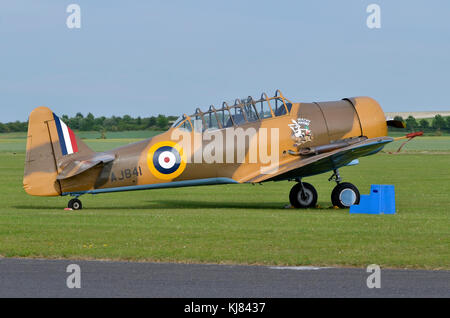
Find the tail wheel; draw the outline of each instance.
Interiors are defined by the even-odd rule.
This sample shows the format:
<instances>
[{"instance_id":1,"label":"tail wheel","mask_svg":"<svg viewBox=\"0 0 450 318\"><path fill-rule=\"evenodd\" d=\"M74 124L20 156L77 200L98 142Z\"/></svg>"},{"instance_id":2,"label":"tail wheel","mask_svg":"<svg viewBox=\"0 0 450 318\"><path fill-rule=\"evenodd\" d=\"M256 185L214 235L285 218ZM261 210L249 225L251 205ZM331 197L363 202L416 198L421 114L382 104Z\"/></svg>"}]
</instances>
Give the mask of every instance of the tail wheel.
<instances>
[{"instance_id":1,"label":"tail wheel","mask_svg":"<svg viewBox=\"0 0 450 318\"><path fill-rule=\"evenodd\" d=\"M343 182L338 184L333 190L331 196L331 200L333 205L342 208L348 208L352 205L359 204L360 199L360 195L359 191L356 186L352 184L347 182Z\"/></svg>"},{"instance_id":2,"label":"tail wheel","mask_svg":"<svg viewBox=\"0 0 450 318\"><path fill-rule=\"evenodd\" d=\"M316 189L310 184L305 182L297 184L293 186L290 192L289 197L291 205L296 208L310 208L316 206L318 197Z\"/></svg>"},{"instance_id":3,"label":"tail wheel","mask_svg":"<svg viewBox=\"0 0 450 318\"><path fill-rule=\"evenodd\" d=\"M82 204L80 200L76 199L71 199L68 204L68 208L70 208L74 210L81 210L82 208Z\"/></svg>"}]
</instances>

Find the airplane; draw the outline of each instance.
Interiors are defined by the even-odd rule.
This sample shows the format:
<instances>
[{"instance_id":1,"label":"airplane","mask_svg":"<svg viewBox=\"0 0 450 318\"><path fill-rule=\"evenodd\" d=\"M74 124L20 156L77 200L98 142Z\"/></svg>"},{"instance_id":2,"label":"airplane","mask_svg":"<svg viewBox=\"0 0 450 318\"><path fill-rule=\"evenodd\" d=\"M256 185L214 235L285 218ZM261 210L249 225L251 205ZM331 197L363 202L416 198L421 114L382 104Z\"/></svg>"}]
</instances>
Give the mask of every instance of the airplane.
<instances>
[{"instance_id":1,"label":"airplane","mask_svg":"<svg viewBox=\"0 0 450 318\"><path fill-rule=\"evenodd\" d=\"M394 138L387 136L387 126L406 128L404 123L396 120L387 120L378 102L370 97L353 97L335 101L302 103L292 103L278 89L272 98L263 93L257 101L250 97L236 100L232 106L225 102L218 109L212 105L206 110L196 109L193 115L183 115L165 132L151 138L104 152L94 152L55 114L48 107L39 107L33 110L29 118L23 186L27 194L35 196L71 196L68 208L74 210L82 210L82 202L78 199L82 195L165 188L225 184L259 183L288 180L297 182L289 192L290 205L295 208L311 208L317 205L318 194L313 185L302 180L307 177L328 172L333 172L328 180L336 183L331 195L332 204L340 208L346 208L359 203L360 195L358 188L349 182L343 182L338 169L345 166L359 164L358 158L379 153L387 143L393 142Z\"/></svg>"}]
</instances>

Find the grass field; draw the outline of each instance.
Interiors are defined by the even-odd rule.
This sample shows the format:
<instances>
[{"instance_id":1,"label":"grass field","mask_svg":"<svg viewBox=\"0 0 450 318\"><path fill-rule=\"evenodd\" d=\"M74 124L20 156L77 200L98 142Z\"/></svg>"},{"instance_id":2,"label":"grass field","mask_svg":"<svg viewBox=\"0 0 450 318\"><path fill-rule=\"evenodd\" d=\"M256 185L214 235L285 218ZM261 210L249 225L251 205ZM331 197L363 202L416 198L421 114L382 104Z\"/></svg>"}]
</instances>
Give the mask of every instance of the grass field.
<instances>
[{"instance_id":1,"label":"grass field","mask_svg":"<svg viewBox=\"0 0 450 318\"><path fill-rule=\"evenodd\" d=\"M360 166L341 168L343 179L358 186L362 194L368 193L370 184L395 184L397 215L350 215L348 210L329 209L333 184L327 181L329 174L311 177L304 180L315 185L318 191L320 208L305 210L283 209L288 202L288 193L293 184L288 182L268 183L261 185L230 185L131 192L82 197L85 209L81 211L63 211L69 198L43 198L27 196L22 188L25 141L23 135L0 135L0 255L8 257L26 257L108 259L151 261L292 265L353 266L366 266L373 263L386 267L407 268L450 269L450 137L425 137L415 139L406 145L402 154L394 155L383 153L360 159ZM130 139L85 140L95 150L102 151L137 140L135 136ZM396 150L400 143L387 147L386 151Z\"/></svg>"}]
</instances>

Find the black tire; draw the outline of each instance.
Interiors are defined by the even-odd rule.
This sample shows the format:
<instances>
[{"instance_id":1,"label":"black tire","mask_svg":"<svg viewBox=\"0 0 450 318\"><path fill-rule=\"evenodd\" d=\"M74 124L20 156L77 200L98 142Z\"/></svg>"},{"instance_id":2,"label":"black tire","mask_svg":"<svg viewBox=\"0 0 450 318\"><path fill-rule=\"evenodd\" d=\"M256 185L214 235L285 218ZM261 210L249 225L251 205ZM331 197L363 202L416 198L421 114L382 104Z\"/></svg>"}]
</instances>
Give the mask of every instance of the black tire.
<instances>
[{"instance_id":1,"label":"black tire","mask_svg":"<svg viewBox=\"0 0 450 318\"><path fill-rule=\"evenodd\" d=\"M336 206L340 208L348 208L352 205L359 204L360 200L360 195L359 191L356 186L348 182L344 182L337 185L333 190L331 195L331 199L333 206Z\"/></svg>"},{"instance_id":2,"label":"black tire","mask_svg":"<svg viewBox=\"0 0 450 318\"><path fill-rule=\"evenodd\" d=\"M74 210L81 210L82 208L82 204L80 200L76 199L71 199L68 204L68 207Z\"/></svg>"},{"instance_id":3,"label":"black tire","mask_svg":"<svg viewBox=\"0 0 450 318\"><path fill-rule=\"evenodd\" d=\"M316 190L310 183L302 182L304 183L299 183L293 186L290 192L289 197L290 202L293 207L298 208L310 208L315 207L317 203L318 195Z\"/></svg>"}]
</instances>

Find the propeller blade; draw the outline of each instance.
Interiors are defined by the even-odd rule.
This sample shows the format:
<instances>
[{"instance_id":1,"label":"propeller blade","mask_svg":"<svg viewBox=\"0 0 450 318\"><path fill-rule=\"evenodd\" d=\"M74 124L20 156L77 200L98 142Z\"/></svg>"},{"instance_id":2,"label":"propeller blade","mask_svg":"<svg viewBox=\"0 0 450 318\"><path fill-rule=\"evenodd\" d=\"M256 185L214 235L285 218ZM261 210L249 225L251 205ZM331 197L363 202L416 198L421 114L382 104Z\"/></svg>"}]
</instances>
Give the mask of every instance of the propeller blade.
<instances>
[{"instance_id":1,"label":"propeller blade","mask_svg":"<svg viewBox=\"0 0 450 318\"><path fill-rule=\"evenodd\" d=\"M406 128L406 126L405 122L397 120L387 120L386 122L388 126L399 128Z\"/></svg>"}]
</instances>

